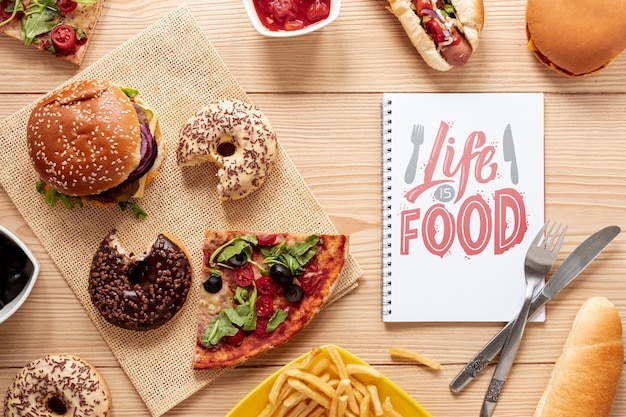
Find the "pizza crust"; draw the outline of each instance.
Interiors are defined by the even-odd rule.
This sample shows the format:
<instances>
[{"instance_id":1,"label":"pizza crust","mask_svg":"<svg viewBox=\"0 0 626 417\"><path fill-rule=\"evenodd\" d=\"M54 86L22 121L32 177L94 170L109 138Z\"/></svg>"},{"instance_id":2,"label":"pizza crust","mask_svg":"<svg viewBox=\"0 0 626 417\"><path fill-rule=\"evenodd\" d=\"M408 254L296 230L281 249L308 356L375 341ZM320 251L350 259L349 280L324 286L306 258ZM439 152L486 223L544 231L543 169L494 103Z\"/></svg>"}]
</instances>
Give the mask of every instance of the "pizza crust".
<instances>
[{"instance_id":1,"label":"pizza crust","mask_svg":"<svg viewBox=\"0 0 626 417\"><path fill-rule=\"evenodd\" d=\"M194 369L205 369L235 366L272 349L289 340L307 325L323 307L335 286L346 259L349 238L345 235L320 234L319 238L323 241L311 262L316 262L320 270L317 286L298 303L291 304L283 297L281 288L273 297L275 310L280 308L287 312L287 319L272 332L259 335L255 332L248 332L239 346L232 346L222 341L208 349L201 344L201 337L211 320L215 318L223 308L234 305L234 289L237 285L228 283L232 274L224 273L222 290L212 295L201 288L201 300L199 306L195 356L193 365ZM211 230L206 232L204 246L205 256L209 255L223 244L238 236L245 236L253 233L241 231L219 231ZM279 238L287 239L290 245L296 241L304 241L309 235L278 234ZM258 262L262 262L262 254L255 252L254 259ZM255 269L255 278L261 273ZM208 268L205 264L204 270L208 273Z\"/></svg>"}]
</instances>

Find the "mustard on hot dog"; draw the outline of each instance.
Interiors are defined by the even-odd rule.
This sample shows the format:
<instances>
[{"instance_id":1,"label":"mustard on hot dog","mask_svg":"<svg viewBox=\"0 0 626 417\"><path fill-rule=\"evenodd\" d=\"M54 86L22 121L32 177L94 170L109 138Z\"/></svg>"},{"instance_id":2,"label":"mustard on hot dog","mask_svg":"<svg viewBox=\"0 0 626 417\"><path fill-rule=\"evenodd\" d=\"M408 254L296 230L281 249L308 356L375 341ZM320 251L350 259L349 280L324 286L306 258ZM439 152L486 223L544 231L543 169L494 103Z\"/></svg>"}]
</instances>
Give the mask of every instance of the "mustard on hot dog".
<instances>
[{"instance_id":1,"label":"mustard on hot dog","mask_svg":"<svg viewBox=\"0 0 626 417\"><path fill-rule=\"evenodd\" d=\"M484 21L484 9L482 0L388 0L389 5L388 9L397 17L412 43L429 66L440 71L446 71L456 67L465 65L477 48Z\"/></svg>"}]
</instances>

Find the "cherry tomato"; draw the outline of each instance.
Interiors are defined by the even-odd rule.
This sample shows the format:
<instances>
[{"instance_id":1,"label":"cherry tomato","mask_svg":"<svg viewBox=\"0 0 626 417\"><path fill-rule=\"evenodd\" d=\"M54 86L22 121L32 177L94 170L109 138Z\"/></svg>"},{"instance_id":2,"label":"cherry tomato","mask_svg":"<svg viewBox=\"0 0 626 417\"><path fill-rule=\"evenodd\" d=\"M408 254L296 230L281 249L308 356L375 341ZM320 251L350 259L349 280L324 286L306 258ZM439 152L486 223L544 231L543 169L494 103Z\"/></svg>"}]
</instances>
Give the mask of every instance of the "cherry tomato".
<instances>
[{"instance_id":1,"label":"cherry tomato","mask_svg":"<svg viewBox=\"0 0 626 417\"><path fill-rule=\"evenodd\" d=\"M260 246L271 246L275 243L277 236L278 235L272 234L258 234L257 236L256 234L257 241Z\"/></svg>"},{"instance_id":2,"label":"cherry tomato","mask_svg":"<svg viewBox=\"0 0 626 417\"><path fill-rule=\"evenodd\" d=\"M282 22L297 19L298 8L295 0L273 0L270 4L270 9L274 17L277 21Z\"/></svg>"},{"instance_id":3,"label":"cherry tomato","mask_svg":"<svg viewBox=\"0 0 626 417\"><path fill-rule=\"evenodd\" d=\"M258 317L270 317L273 312L273 301L271 296L267 295L262 295L257 299L256 304L256 310Z\"/></svg>"},{"instance_id":4,"label":"cherry tomato","mask_svg":"<svg viewBox=\"0 0 626 417\"><path fill-rule=\"evenodd\" d=\"M426 31L431 37L435 43L440 43L444 41L445 37L443 29L439 23L434 19L430 19L432 20L427 21L425 25L426 25Z\"/></svg>"},{"instance_id":5,"label":"cherry tomato","mask_svg":"<svg viewBox=\"0 0 626 417\"><path fill-rule=\"evenodd\" d=\"M249 263L245 265L234 269L234 280L236 284L242 287L246 287L252 284L254 280L254 272Z\"/></svg>"},{"instance_id":6,"label":"cherry tomato","mask_svg":"<svg viewBox=\"0 0 626 417\"><path fill-rule=\"evenodd\" d=\"M330 10L328 4L319 0L315 0L308 8L306 12L306 16L310 21L315 22L319 21L328 17Z\"/></svg>"},{"instance_id":7,"label":"cherry tomato","mask_svg":"<svg viewBox=\"0 0 626 417\"><path fill-rule=\"evenodd\" d=\"M224 336L223 338L224 342L228 344L233 346L237 346L241 344L243 340L244 336L243 330L239 329L235 335L231 336Z\"/></svg>"},{"instance_id":8,"label":"cherry tomato","mask_svg":"<svg viewBox=\"0 0 626 417\"><path fill-rule=\"evenodd\" d=\"M77 8L77 3L71 0L57 0L56 4L60 11L64 14L66 14L72 11Z\"/></svg>"},{"instance_id":9,"label":"cherry tomato","mask_svg":"<svg viewBox=\"0 0 626 417\"><path fill-rule=\"evenodd\" d=\"M258 292L265 295L272 295L276 293L280 287L270 276L262 276L256 280L256 284Z\"/></svg>"},{"instance_id":10,"label":"cherry tomato","mask_svg":"<svg viewBox=\"0 0 626 417\"><path fill-rule=\"evenodd\" d=\"M425 16L427 14L422 11L424 9L428 9L433 10L432 4L430 0L415 0L414 2L417 15L421 17Z\"/></svg>"},{"instance_id":11,"label":"cherry tomato","mask_svg":"<svg viewBox=\"0 0 626 417\"><path fill-rule=\"evenodd\" d=\"M54 27L51 31L50 36L54 45L55 49L62 51L68 51L72 49L76 44L77 39L75 30L72 26L65 24L59 24Z\"/></svg>"}]
</instances>

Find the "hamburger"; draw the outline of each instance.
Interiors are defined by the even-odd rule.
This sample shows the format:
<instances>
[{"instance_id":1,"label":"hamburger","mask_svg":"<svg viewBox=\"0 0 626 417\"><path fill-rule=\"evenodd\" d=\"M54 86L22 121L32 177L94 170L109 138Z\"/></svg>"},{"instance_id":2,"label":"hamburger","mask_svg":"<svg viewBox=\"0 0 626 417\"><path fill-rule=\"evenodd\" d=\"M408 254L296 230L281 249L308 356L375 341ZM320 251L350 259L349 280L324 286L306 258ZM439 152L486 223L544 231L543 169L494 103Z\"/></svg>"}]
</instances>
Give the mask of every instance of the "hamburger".
<instances>
[{"instance_id":1,"label":"hamburger","mask_svg":"<svg viewBox=\"0 0 626 417\"><path fill-rule=\"evenodd\" d=\"M526 31L529 48L540 62L557 73L571 77L582 77L594 74L606 67L626 48L626 3L619 1L606 2L557 0L528 0L526 6Z\"/></svg>"},{"instance_id":2,"label":"hamburger","mask_svg":"<svg viewBox=\"0 0 626 417\"><path fill-rule=\"evenodd\" d=\"M119 87L105 80L82 80L67 85L42 98L35 106L30 115L27 126L27 145L30 158L40 179L36 189L45 196L47 202L54 206L59 200L68 208L82 206L86 203L107 206L118 204L122 209L131 208L136 217L143 218L147 214L131 199L143 197L145 188L151 180L155 178L164 159L165 149L156 113L140 100L138 91L132 88Z\"/></svg>"}]
</instances>

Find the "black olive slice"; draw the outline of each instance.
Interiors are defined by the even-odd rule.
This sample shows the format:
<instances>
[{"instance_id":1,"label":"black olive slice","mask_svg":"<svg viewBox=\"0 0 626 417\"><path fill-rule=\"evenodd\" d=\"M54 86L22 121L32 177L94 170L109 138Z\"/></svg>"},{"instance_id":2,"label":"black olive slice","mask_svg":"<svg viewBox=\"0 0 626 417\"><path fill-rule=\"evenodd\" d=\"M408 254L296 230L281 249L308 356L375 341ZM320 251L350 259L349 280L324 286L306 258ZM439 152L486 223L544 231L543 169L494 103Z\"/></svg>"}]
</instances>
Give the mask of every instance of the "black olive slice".
<instances>
[{"instance_id":1,"label":"black olive slice","mask_svg":"<svg viewBox=\"0 0 626 417\"><path fill-rule=\"evenodd\" d=\"M220 277L214 276L210 276L203 284L204 289L208 292L211 293L216 293L220 291L222 287L223 283L222 279Z\"/></svg>"},{"instance_id":2,"label":"black olive slice","mask_svg":"<svg viewBox=\"0 0 626 417\"><path fill-rule=\"evenodd\" d=\"M290 270L285 266L281 264L273 264L270 269L270 275L273 280L280 285L284 287L292 283L293 281L293 276Z\"/></svg>"},{"instance_id":3,"label":"black olive slice","mask_svg":"<svg viewBox=\"0 0 626 417\"><path fill-rule=\"evenodd\" d=\"M233 256L229 259L229 263L233 266L238 267L243 266L247 264L247 257L244 253L240 253L238 254Z\"/></svg>"},{"instance_id":4,"label":"black olive slice","mask_svg":"<svg viewBox=\"0 0 626 417\"><path fill-rule=\"evenodd\" d=\"M291 284L286 287L284 291L285 297L288 301L292 303L296 303L302 300L304 294L303 290L301 286L297 284Z\"/></svg>"}]
</instances>

